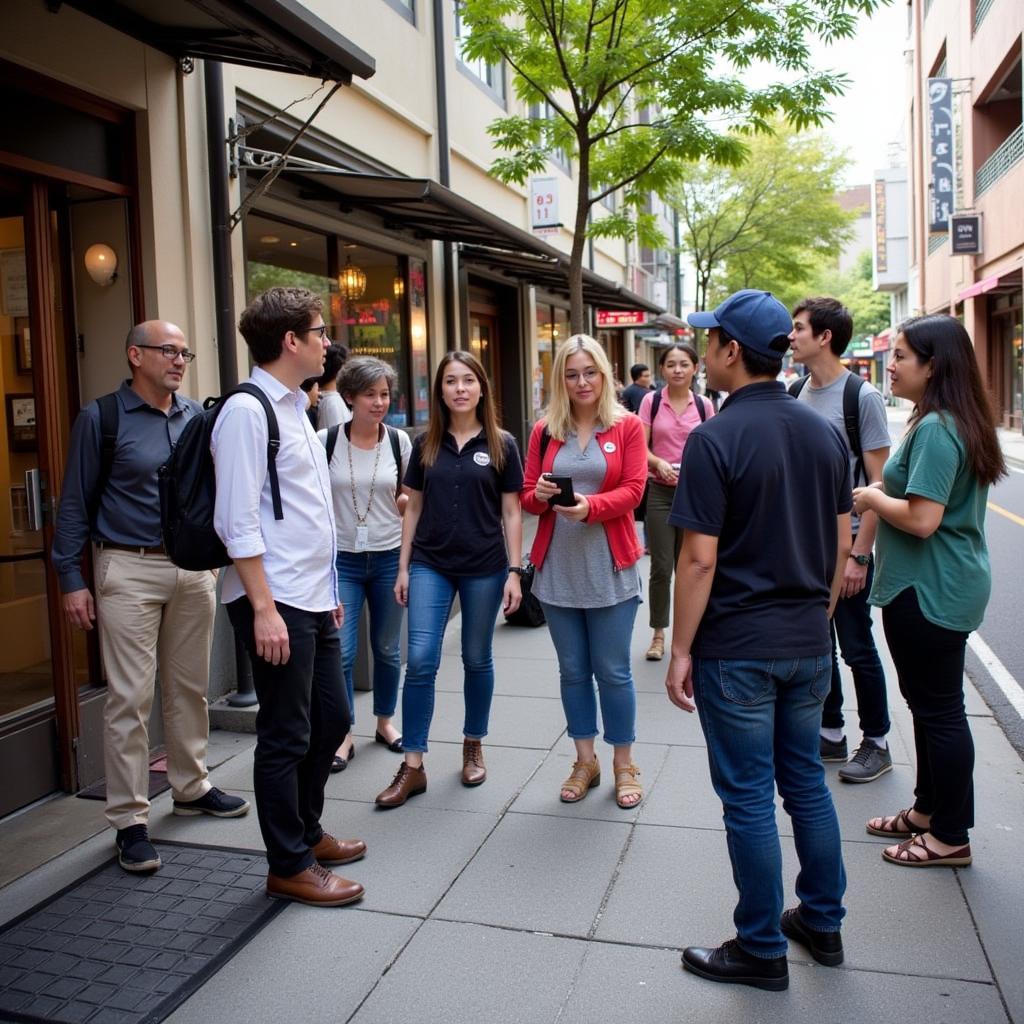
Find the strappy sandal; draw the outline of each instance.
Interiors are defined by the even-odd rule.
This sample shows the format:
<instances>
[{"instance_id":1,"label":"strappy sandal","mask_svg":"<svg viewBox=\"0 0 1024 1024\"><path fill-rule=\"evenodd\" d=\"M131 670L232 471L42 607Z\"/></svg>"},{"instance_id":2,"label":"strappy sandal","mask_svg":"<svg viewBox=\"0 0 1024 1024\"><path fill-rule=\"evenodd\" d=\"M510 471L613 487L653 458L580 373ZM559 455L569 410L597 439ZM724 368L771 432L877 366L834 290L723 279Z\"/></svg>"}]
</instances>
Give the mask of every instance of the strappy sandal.
<instances>
[{"instance_id":1,"label":"strappy sandal","mask_svg":"<svg viewBox=\"0 0 1024 1024\"><path fill-rule=\"evenodd\" d=\"M642 802L643 794L642 788L636 780L640 773L639 768L631 762L629 765L614 769L616 800L618 806L623 809L631 809L637 807ZM623 802L624 798L634 795L640 797L634 802Z\"/></svg>"},{"instance_id":2,"label":"strappy sandal","mask_svg":"<svg viewBox=\"0 0 1024 1024\"><path fill-rule=\"evenodd\" d=\"M941 854L929 848L925 842L922 835L918 834L897 845L895 854L891 854L886 850L881 851L883 859L898 866L919 867L962 867L970 865L972 861L970 844L966 845L948 854ZM924 850L924 857L917 856L916 850Z\"/></svg>"},{"instance_id":3,"label":"strappy sandal","mask_svg":"<svg viewBox=\"0 0 1024 1024\"><path fill-rule=\"evenodd\" d=\"M561 786L560 798L562 802L573 803L582 800L589 790L597 786L600 781L600 766L596 756L590 761L576 761L569 776ZM572 797L566 797L564 790L572 793Z\"/></svg>"},{"instance_id":4,"label":"strappy sandal","mask_svg":"<svg viewBox=\"0 0 1024 1024\"><path fill-rule=\"evenodd\" d=\"M882 816L877 819L870 819L865 827L868 834L885 838L908 839L915 835L928 830L928 826L915 826L908 816L913 808L907 808L892 816ZM876 827L871 825L871 820L878 820L882 822L881 826Z\"/></svg>"},{"instance_id":5,"label":"strappy sandal","mask_svg":"<svg viewBox=\"0 0 1024 1024\"><path fill-rule=\"evenodd\" d=\"M660 661L664 658L665 644L664 637L654 637L651 642L645 656L647 661Z\"/></svg>"}]
</instances>

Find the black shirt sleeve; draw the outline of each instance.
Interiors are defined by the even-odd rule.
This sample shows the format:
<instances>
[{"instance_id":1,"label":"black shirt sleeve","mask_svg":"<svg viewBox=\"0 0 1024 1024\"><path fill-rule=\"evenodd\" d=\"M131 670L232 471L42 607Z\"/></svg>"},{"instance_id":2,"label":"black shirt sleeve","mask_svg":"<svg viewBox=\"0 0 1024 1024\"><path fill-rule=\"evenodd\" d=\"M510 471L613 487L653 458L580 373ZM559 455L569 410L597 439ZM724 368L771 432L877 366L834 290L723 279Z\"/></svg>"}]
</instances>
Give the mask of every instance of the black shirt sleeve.
<instances>
[{"instance_id":1,"label":"black shirt sleeve","mask_svg":"<svg viewBox=\"0 0 1024 1024\"><path fill-rule=\"evenodd\" d=\"M504 435L505 461L500 480L500 488L503 493L519 492L523 485L523 468L519 450L516 441L510 434Z\"/></svg>"},{"instance_id":2,"label":"black shirt sleeve","mask_svg":"<svg viewBox=\"0 0 1024 1024\"><path fill-rule=\"evenodd\" d=\"M413 440L412 449L408 462L403 484L413 490L422 491L424 487L424 469L421 459L424 435L419 435Z\"/></svg>"}]
</instances>

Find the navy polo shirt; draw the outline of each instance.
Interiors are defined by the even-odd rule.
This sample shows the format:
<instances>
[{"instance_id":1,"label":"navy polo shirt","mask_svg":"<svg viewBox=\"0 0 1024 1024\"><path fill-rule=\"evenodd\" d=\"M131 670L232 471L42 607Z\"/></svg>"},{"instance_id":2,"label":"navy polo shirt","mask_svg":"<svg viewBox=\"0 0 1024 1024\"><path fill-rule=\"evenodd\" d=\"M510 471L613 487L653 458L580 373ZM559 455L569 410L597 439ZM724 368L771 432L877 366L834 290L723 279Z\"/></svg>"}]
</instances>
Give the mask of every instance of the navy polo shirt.
<instances>
[{"instance_id":1,"label":"navy polo shirt","mask_svg":"<svg viewBox=\"0 0 1024 1024\"><path fill-rule=\"evenodd\" d=\"M692 431L684 452L669 522L678 527L718 538L717 562L708 605L695 639L693 653L705 658L758 660L828 655L831 647L827 612L837 553L837 516L853 509L846 442L838 430L807 406L788 395L783 384L774 381L749 384L730 395L718 414Z\"/></svg>"},{"instance_id":2,"label":"navy polo shirt","mask_svg":"<svg viewBox=\"0 0 1024 1024\"><path fill-rule=\"evenodd\" d=\"M413 540L411 561L423 563L446 575L480 576L493 574L507 567L508 563L501 512L503 493L519 493L524 483L519 449L511 435L504 434L505 464L500 474L490 460L486 435L481 431L459 450L451 433L445 433L437 458L431 467L422 464L423 434L415 438L404 482L405 486L423 493L422 509Z\"/></svg>"}]
</instances>

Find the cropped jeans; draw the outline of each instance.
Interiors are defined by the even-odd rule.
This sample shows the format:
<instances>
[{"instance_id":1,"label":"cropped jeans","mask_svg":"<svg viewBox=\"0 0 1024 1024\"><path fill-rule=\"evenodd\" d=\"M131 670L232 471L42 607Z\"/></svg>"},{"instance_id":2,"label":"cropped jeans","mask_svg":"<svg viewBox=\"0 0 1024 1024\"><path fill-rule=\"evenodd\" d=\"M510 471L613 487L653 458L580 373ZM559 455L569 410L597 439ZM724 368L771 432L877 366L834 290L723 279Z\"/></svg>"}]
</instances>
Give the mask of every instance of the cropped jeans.
<instances>
[{"instance_id":1,"label":"cropped jeans","mask_svg":"<svg viewBox=\"0 0 1024 1024\"><path fill-rule=\"evenodd\" d=\"M352 718L354 724L354 698L353 669L358 651L359 626L364 601L369 605L370 641L373 658L373 714L378 717L392 717L396 710L401 670L400 635L404 610L394 596L394 586L398 570L400 548L379 552L337 552L336 564L339 592L344 609L344 620L341 630L341 653L345 684Z\"/></svg>"},{"instance_id":2,"label":"cropped jeans","mask_svg":"<svg viewBox=\"0 0 1024 1024\"><path fill-rule=\"evenodd\" d=\"M440 662L444 633L456 593L460 598L465 710L463 735L468 739L482 739L487 733L494 686L493 635L508 575L507 568L486 576L448 576L423 563L412 562L409 573L408 608L408 659L402 698L403 746L406 752L426 752L429 729L433 712L436 677Z\"/></svg>"},{"instance_id":3,"label":"cropped jeans","mask_svg":"<svg viewBox=\"0 0 1024 1024\"><path fill-rule=\"evenodd\" d=\"M795 884L802 918L810 929L838 932L845 912L841 902L847 882L841 856L839 824L819 756L819 729L822 705L830 685L830 658L825 655L771 660L693 659L694 696L706 739L712 783L723 804L728 848L739 899L733 916L739 943L746 952L766 959L785 955L788 946L779 926L783 907L782 856L775 814L775 785L792 820L800 871Z\"/></svg>"}]
</instances>

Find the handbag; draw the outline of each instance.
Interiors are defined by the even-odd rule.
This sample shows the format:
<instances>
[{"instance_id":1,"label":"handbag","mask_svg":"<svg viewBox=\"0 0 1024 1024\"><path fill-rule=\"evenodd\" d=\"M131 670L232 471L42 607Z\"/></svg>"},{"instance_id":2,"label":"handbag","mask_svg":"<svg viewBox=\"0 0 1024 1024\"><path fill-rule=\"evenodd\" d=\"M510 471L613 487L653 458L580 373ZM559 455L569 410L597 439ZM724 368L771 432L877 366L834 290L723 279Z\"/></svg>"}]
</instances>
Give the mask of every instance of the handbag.
<instances>
[{"instance_id":1,"label":"handbag","mask_svg":"<svg viewBox=\"0 0 1024 1024\"><path fill-rule=\"evenodd\" d=\"M510 614L506 614L506 623L513 626L536 627L544 625L546 621L542 606L532 591L535 574L535 566L528 559L524 561L523 570L520 579L522 599L518 608Z\"/></svg>"}]
</instances>

